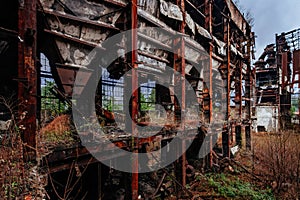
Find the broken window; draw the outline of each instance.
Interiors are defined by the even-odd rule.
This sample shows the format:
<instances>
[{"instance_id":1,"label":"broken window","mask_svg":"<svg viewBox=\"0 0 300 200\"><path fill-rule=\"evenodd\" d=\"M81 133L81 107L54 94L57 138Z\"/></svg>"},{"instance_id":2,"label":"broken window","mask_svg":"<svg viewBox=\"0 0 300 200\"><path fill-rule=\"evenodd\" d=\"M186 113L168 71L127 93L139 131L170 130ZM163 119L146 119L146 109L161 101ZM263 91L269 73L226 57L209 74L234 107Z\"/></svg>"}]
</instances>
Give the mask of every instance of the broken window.
<instances>
[{"instance_id":1,"label":"broken window","mask_svg":"<svg viewBox=\"0 0 300 200\"><path fill-rule=\"evenodd\" d=\"M156 97L155 82L155 81L148 80L148 82L141 84L140 89L140 106L141 111L155 110Z\"/></svg>"},{"instance_id":2,"label":"broken window","mask_svg":"<svg viewBox=\"0 0 300 200\"><path fill-rule=\"evenodd\" d=\"M124 87L124 79L123 77L118 80L109 78L109 73L107 69L103 69L102 74L102 107L107 110L112 111L123 111L123 105Z\"/></svg>"},{"instance_id":3,"label":"broken window","mask_svg":"<svg viewBox=\"0 0 300 200\"><path fill-rule=\"evenodd\" d=\"M40 70L40 92L41 102L40 100L41 106L41 120L42 122L46 122L48 121L67 110L67 105L55 96L53 91L53 87L56 87L56 84L52 76L51 70L50 66L49 61L46 56L42 53L40 55L40 62L41 66Z\"/></svg>"},{"instance_id":4,"label":"broken window","mask_svg":"<svg viewBox=\"0 0 300 200\"><path fill-rule=\"evenodd\" d=\"M263 89L269 88L273 88L276 87L277 83L277 72L275 71L267 71L269 72L265 72L257 73L256 76L256 87L261 87Z\"/></svg>"}]
</instances>

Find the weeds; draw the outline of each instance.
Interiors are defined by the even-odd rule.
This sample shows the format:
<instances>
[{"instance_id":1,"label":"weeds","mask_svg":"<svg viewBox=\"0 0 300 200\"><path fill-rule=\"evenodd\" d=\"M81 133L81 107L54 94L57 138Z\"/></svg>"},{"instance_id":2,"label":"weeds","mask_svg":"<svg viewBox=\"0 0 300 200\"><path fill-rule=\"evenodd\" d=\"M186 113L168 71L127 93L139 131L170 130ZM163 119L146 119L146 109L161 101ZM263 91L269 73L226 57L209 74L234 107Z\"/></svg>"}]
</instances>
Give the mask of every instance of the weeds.
<instances>
[{"instance_id":1,"label":"weeds","mask_svg":"<svg viewBox=\"0 0 300 200\"><path fill-rule=\"evenodd\" d=\"M260 190L254 186L249 183L244 182L240 180L236 177L232 176L229 177L222 173L223 174L209 174L207 175L208 181L209 186L213 188L217 196L228 198L242 199L261 200L271 200L275 199L272 193L271 189L264 190Z\"/></svg>"},{"instance_id":2,"label":"weeds","mask_svg":"<svg viewBox=\"0 0 300 200\"><path fill-rule=\"evenodd\" d=\"M0 192L0 199L26 199L26 196L35 199L43 199L46 193L43 187L46 181L42 181L45 177L34 163L24 161L24 154L23 150L25 145L21 138L22 132L25 131L20 124L22 123L22 118L24 118L26 114L26 111L19 116L16 111L19 104L11 99L15 98L5 98L0 96L0 104L1 108L7 112L10 118L11 122L9 127L5 130L1 130L0 157L0 185L1 183Z\"/></svg>"},{"instance_id":3,"label":"weeds","mask_svg":"<svg viewBox=\"0 0 300 200\"><path fill-rule=\"evenodd\" d=\"M48 146L53 146L62 145L67 146L71 145L76 142L76 138L74 135L74 130L73 126L71 122L70 116L66 115L60 115L47 125L42 128L40 132L41 134L41 142Z\"/></svg>"}]
</instances>

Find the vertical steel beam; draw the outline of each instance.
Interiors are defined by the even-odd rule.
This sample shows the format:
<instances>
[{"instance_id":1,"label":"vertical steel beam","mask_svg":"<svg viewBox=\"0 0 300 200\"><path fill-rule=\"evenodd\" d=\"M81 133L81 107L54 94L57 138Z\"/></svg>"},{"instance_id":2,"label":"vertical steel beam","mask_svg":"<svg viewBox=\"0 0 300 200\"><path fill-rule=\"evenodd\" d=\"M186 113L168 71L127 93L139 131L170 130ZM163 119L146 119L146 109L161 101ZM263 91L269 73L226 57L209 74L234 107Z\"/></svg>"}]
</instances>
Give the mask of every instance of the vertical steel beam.
<instances>
[{"instance_id":1,"label":"vertical steel beam","mask_svg":"<svg viewBox=\"0 0 300 200\"><path fill-rule=\"evenodd\" d=\"M231 99L230 95L231 89L231 75L230 70L231 72L231 61L230 54L231 56L230 47L231 44L230 39L230 26L229 19L227 19L227 25L226 23L227 31L227 36L226 40L227 46L227 68L228 72L227 77L227 112L228 128L228 147L227 145L228 151L228 155L226 156L230 157L230 133L231 131L229 129L231 121L231 112L230 103Z\"/></svg>"},{"instance_id":2,"label":"vertical steel beam","mask_svg":"<svg viewBox=\"0 0 300 200\"><path fill-rule=\"evenodd\" d=\"M37 100L37 85L36 44L36 32L37 28L36 9L36 0L25 0L19 4L18 19L18 26L19 36L25 39L23 43L19 42L18 47L18 75L19 79L27 80L18 83L18 97L20 104L18 110L19 114L26 112L28 113L21 123L26 128L23 133L23 137L24 143L30 147L25 149L25 154L30 157L24 157L28 159L32 159L35 155L34 151L36 144L36 128Z\"/></svg>"},{"instance_id":3,"label":"vertical steel beam","mask_svg":"<svg viewBox=\"0 0 300 200\"><path fill-rule=\"evenodd\" d=\"M132 75L132 133L133 141L132 139L133 145L133 154L134 152L132 163L133 170L132 177L132 199L134 200L138 199L138 164L138 138L138 134L136 125L136 121L138 114L138 89L137 91L138 86L137 59L137 39L138 41L137 34L137 26L138 22L137 13L137 0L132 0L131 11L131 18L132 40L132 51L131 55Z\"/></svg>"},{"instance_id":4,"label":"vertical steel beam","mask_svg":"<svg viewBox=\"0 0 300 200\"><path fill-rule=\"evenodd\" d=\"M226 155L223 156L230 157L230 122L231 124L230 118L231 120L230 111L231 113L230 106L230 97L231 85L230 87L231 79L231 73L230 75L231 68L230 49L230 44L231 46L230 39L230 19L229 15L226 19L225 17L224 34L224 40L227 45L227 63L226 61L227 69L227 102L226 117L227 121L226 130L228 131L223 133L226 134L227 134L227 142L225 151L224 151Z\"/></svg>"},{"instance_id":5,"label":"vertical steel beam","mask_svg":"<svg viewBox=\"0 0 300 200\"><path fill-rule=\"evenodd\" d=\"M180 84L181 73L179 76L177 72L180 72L181 66L177 62L181 61L180 52L181 47L182 47L180 43L180 38L175 38L173 44L174 51L173 60L173 71L174 69L172 88L174 90L170 92L172 101L174 104L174 116L173 121L176 128L178 130L179 125L181 118L178 113L181 111L180 102L177 101L176 94L178 95L182 87L178 87L178 83ZM180 177L178 166L180 166L180 161L179 159L174 162L174 169L175 175L176 177ZM176 154L176 157L180 157L181 150L180 143L178 143L176 149L174 149L174 153ZM175 184L175 191L178 192L177 187ZM181 178L182 180L183 175L183 171L182 169ZM183 156L182 159L184 159Z\"/></svg>"},{"instance_id":6,"label":"vertical steel beam","mask_svg":"<svg viewBox=\"0 0 300 200\"><path fill-rule=\"evenodd\" d=\"M210 41L209 48L209 98L210 96L209 105L209 123L213 122L212 121L213 104L212 100L213 92L213 83L212 76L213 78L212 65L212 58L213 46L211 42ZM209 31L212 36L212 1L210 0L209 3L209 25ZM213 147L212 134L217 134L215 133L211 133L210 136L210 167L214 166L213 165Z\"/></svg>"},{"instance_id":7,"label":"vertical steel beam","mask_svg":"<svg viewBox=\"0 0 300 200\"><path fill-rule=\"evenodd\" d=\"M278 120L279 123L275 122L278 124L277 130L280 130L282 128L280 123L282 119L281 114L281 99L282 89L281 85L282 83L278 77L277 83L278 87L276 95L276 104L278 108L278 118L276 118L276 121ZM280 72L281 63L279 61L281 60L280 56L281 57L280 45L277 43L279 42L278 39L279 38L278 34L275 35L276 47L276 63L277 77L283 76L282 75ZM281 82L281 84L279 83Z\"/></svg>"},{"instance_id":8,"label":"vertical steel beam","mask_svg":"<svg viewBox=\"0 0 300 200\"><path fill-rule=\"evenodd\" d=\"M238 114L239 119L242 119L242 63L243 62L239 61L235 69L235 103L237 104L238 101L238 107L236 107L236 111Z\"/></svg>"},{"instance_id":9,"label":"vertical steel beam","mask_svg":"<svg viewBox=\"0 0 300 200\"><path fill-rule=\"evenodd\" d=\"M213 87L213 83L212 76L213 78L212 67L212 59L213 45L210 41L209 46L209 59L208 74L209 78L208 82L209 96L209 107L208 122L211 123L212 121L213 103L212 105ZM205 23L205 27L209 32L212 36L212 1L210 0L206 0L205 3L205 16L206 14ZM213 151L212 134L217 134L215 133L210 132L209 134L210 140L209 144L210 148L209 164L211 168L213 165Z\"/></svg>"},{"instance_id":10,"label":"vertical steel beam","mask_svg":"<svg viewBox=\"0 0 300 200\"><path fill-rule=\"evenodd\" d=\"M242 80L242 70L243 64L240 59L237 63L237 64L235 67L235 112L236 112L238 117L235 124L235 137L232 138L234 139L236 144L241 145L239 140L241 140L241 131L240 127L242 120Z\"/></svg>"},{"instance_id":11,"label":"vertical steel beam","mask_svg":"<svg viewBox=\"0 0 300 200\"><path fill-rule=\"evenodd\" d=\"M186 66L185 59L185 42L183 37L181 37L180 41L179 58L181 62L180 61L179 69L178 69L181 73L181 74L179 82L181 86L181 112L182 110L181 117L181 124L180 128L184 133L185 127L185 116L186 112L185 97L185 70L185 64ZM182 185L185 186L186 184L186 163L187 165L185 149L186 149L186 142L184 138L182 140L182 148L181 146L182 154ZM180 7L183 14L183 20L180 26L180 31L181 33L185 33L186 20L185 13L185 2L184 0L180 0L176 2L179 7Z\"/></svg>"},{"instance_id":12,"label":"vertical steel beam","mask_svg":"<svg viewBox=\"0 0 300 200\"><path fill-rule=\"evenodd\" d=\"M251 99L251 93L253 89L253 80L251 70L251 49L252 39L254 38L248 37L247 42L247 58L246 62L247 66L247 76L248 83L246 83L246 88L245 86L246 94L246 110L247 114L248 122L245 128L246 145L246 149L249 150L251 150L251 129L250 125L251 123L251 119L252 115L251 114L251 104L252 106Z\"/></svg>"}]
</instances>

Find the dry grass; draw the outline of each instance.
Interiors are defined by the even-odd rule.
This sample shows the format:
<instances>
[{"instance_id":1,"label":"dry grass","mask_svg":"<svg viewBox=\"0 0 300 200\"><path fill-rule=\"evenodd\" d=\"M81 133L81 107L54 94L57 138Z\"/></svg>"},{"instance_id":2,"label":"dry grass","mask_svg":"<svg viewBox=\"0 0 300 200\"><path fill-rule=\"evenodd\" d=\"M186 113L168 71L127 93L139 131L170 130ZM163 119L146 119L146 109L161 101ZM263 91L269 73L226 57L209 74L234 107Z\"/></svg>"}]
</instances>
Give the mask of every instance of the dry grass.
<instances>
[{"instance_id":1,"label":"dry grass","mask_svg":"<svg viewBox=\"0 0 300 200\"><path fill-rule=\"evenodd\" d=\"M259 175L271 185L276 193L280 199L298 199L300 190L300 150L299 146L300 142L300 135L291 131L286 131L272 134L262 133L254 135L253 139L254 163L254 172Z\"/></svg>"},{"instance_id":2,"label":"dry grass","mask_svg":"<svg viewBox=\"0 0 300 200\"><path fill-rule=\"evenodd\" d=\"M57 117L51 122L40 130L41 139L42 141L41 142L46 144L49 145L53 145L53 146L61 144L64 145L69 145L73 143L74 143L74 138L72 125L70 116L66 115L61 115Z\"/></svg>"},{"instance_id":3,"label":"dry grass","mask_svg":"<svg viewBox=\"0 0 300 200\"><path fill-rule=\"evenodd\" d=\"M59 135L60 135L67 131L71 131L71 127L70 118L68 115L61 115L57 117L51 122L40 130L41 134L46 134L50 132L54 132Z\"/></svg>"}]
</instances>

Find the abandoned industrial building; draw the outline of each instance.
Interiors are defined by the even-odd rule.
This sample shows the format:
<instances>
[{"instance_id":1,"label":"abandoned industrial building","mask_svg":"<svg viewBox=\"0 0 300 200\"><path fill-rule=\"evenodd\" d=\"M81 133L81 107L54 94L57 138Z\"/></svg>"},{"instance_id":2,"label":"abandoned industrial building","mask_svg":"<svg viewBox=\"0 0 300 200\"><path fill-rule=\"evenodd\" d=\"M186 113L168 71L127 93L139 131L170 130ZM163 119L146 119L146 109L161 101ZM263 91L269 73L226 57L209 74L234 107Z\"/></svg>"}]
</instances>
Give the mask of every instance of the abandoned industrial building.
<instances>
[{"instance_id":1,"label":"abandoned industrial building","mask_svg":"<svg viewBox=\"0 0 300 200\"><path fill-rule=\"evenodd\" d=\"M256 112L257 116L256 131L278 131L279 127L284 129L288 124L291 124L292 117L290 112L292 104L291 103L292 94L297 94L293 91L294 85L299 83L299 46L300 42L299 37L299 28L286 33L276 34L275 43L267 45L259 59L255 62L256 84Z\"/></svg>"},{"instance_id":2,"label":"abandoned industrial building","mask_svg":"<svg viewBox=\"0 0 300 200\"><path fill-rule=\"evenodd\" d=\"M22 191L24 199L163 199L171 195L186 199L196 199L187 187L196 168L200 173L220 167L219 159L232 157L238 149L251 150L252 133L261 131L272 132L287 128L292 122L291 111L291 98L293 85L299 83L300 67L299 30L276 35L276 43L268 45L262 55L255 61L255 35L249 22L231 0L40 0L14 0L0 2L0 94L1 98L0 111L2 146L13 122L22 141L20 156L25 162L35 163L38 168L34 171L39 174L38 190ZM172 182L166 180L167 175Z\"/></svg>"}]
</instances>

